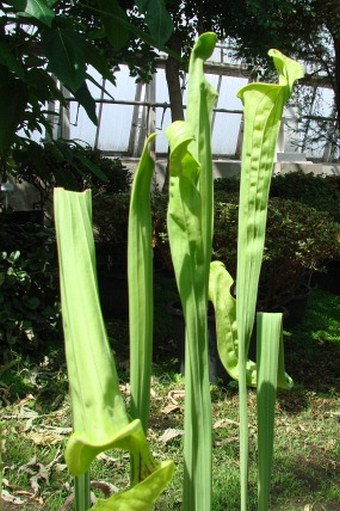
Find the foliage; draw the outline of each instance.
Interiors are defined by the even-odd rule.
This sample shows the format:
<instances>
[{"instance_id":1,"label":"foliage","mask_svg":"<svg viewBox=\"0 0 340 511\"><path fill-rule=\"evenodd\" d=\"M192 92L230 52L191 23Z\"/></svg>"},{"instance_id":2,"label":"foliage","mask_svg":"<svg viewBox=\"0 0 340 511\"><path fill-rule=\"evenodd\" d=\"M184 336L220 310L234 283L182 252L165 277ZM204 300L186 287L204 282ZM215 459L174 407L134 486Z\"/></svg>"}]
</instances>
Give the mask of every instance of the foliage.
<instances>
[{"instance_id":1,"label":"foliage","mask_svg":"<svg viewBox=\"0 0 340 511\"><path fill-rule=\"evenodd\" d=\"M306 174L302 172L291 172L293 173L281 174L274 176L271 189L271 196L274 197L284 198L300 202L315 209L326 213L335 220L336 223L340 224L340 176L322 176L311 173Z\"/></svg>"},{"instance_id":2,"label":"foliage","mask_svg":"<svg viewBox=\"0 0 340 511\"><path fill-rule=\"evenodd\" d=\"M24 180L35 186L40 195L40 207L43 208L51 197L52 189L56 186L61 186L70 190L79 191L90 188L99 193L108 193L106 194L129 192L132 177L129 171L118 158L105 158L100 151L80 144L74 141L70 142L62 139L51 142L47 142L43 145L33 144L23 149L13 152L13 158L15 162L12 173L19 181Z\"/></svg>"},{"instance_id":3,"label":"foliage","mask_svg":"<svg viewBox=\"0 0 340 511\"><path fill-rule=\"evenodd\" d=\"M212 225L212 161L210 131L210 121L213 107L217 98L217 92L205 78L203 69L204 63L213 53L217 39L214 33L201 34L192 50L189 67L189 89L186 121L176 121L167 128L166 133L170 148L169 171L170 175L167 226L175 276L185 320L186 355L185 362L185 378L184 461L183 510L203 510L211 508L212 496L212 489L211 399L209 389L209 370L207 360L208 341L207 322L208 292L211 251Z\"/></svg>"},{"instance_id":4,"label":"foliage","mask_svg":"<svg viewBox=\"0 0 340 511\"><path fill-rule=\"evenodd\" d=\"M266 236L259 288L259 307L264 310L270 310L282 305L297 293L303 284L308 284L313 271L322 269L325 261L338 258L340 251L339 232L336 224L330 215L295 200L287 199L282 188L283 196L279 198L274 197L269 200ZM213 257L223 262L232 276L236 277L237 259L238 201L237 194L219 191L215 193L215 206L213 248ZM155 239L155 244L161 255L163 263L168 270L172 270L167 234L164 223L165 210L159 201L155 214L156 220ZM231 189L239 187L239 182L235 180L226 180L221 183L225 189L231 181ZM277 190L275 183L277 178L273 177L273 189Z\"/></svg>"},{"instance_id":5,"label":"foliage","mask_svg":"<svg viewBox=\"0 0 340 511\"><path fill-rule=\"evenodd\" d=\"M65 457L69 470L76 479L76 509L80 511L87 509L89 502L89 487L86 481L88 468L97 455L101 452L114 447L128 450L132 458L131 469L131 486L127 491L119 493L105 500L98 499L93 509L141 510L149 511L172 477L173 463L169 461L159 462L154 458L148 445L142 423L138 417L130 421L119 387L118 377L113 356L109 348L105 326L101 315L96 278L94 246L91 217L91 192L88 190L82 194L55 189L55 213L60 272L63 322L67 363L72 403L73 421L73 432L67 444ZM86 323L79 314L80 309L87 319ZM76 225L78 236L74 236Z\"/></svg>"},{"instance_id":6,"label":"foliage","mask_svg":"<svg viewBox=\"0 0 340 511\"><path fill-rule=\"evenodd\" d=\"M272 206L268 220L268 235L264 253L263 268L260 284L260 294L259 298L262 305L274 307L283 305L293 297L301 293L304 284L309 284L313 272L323 267L325 261L339 257L340 249L339 231L331 217L326 214L304 204L286 199L274 198L270 200Z\"/></svg>"},{"instance_id":7,"label":"foliage","mask_svg":"<svg viewBox=\"0 0 340 511\"><path fill-rule=\"evenodd\" d=\"M1 249L0 272L1 277L0 292L1 313L0 318L0 337L2 361L9 359L16 353L24 354L29 353L34 354L43 347L61 339L60 321L60 306L57 293L58 285L58 275L53 231L35 224L16 225L5 223L2 218L0 240Z\"/></svg>"},{"instance_id":8,"label":"foliage","mask_svg":"<svg viewBox=\"0 0 340 511\"><path fill-rule=\"evenodd\" d=\"M24 3L13 0L1 5L2 13L0 24L0 104L2 114L0 124L0 147L1 171L2 175L11 170L10 156L12 149L31 151L36 151L36 145L30 141L34 130L44 136L45 132L51 136L51 124L48 118L48 104L58 101L62 107L67 107L64 88L74 97L84 109L93 123L97 124L96 105L88 87L88 80L94 81L87 70L91 65L102 77L114 83L113 62L107 59L109 41L112 54L126 48L129 44L131 31L134 39L139 38L157 46L162 46L171 33L171 23L162 0L158 0L157 5L158 9L153 10L149 2L142 0L136 2L140 13L145 15L144 31L129 21L125 10L134 6L132 2L122 2L123 8L117 0L108 3L100 0L90 1L84 4L62 1L52 3L45 0ZM58 80L62 87L57 87ZM84 15L89 10L89 16Z\"/></svg>"},{"instance_id":9,"label":"foliage","mask_svg":"<svg viewBox=\"0 0 340 511\"><path fill-rule=\"evenodd\" d=\"M114 245L118 245L122 244L127 245L128 220L130 197L130 193L125 193L109 194L105 192L99 192L93 196L94 209L93 214L94 229L96 241Z\"/></svg>"},{"instance_id":10,"label":"foliage","mask_svg":"<svg viewBox=\"0 0 340 511\"><path fill-rule=\"evenodd\" d=\"M290 389L293 381L284 371L282 344L282 313L259 314L257 337L260 355L256 365L248 360L250 337L254 324L257 292L264 246L268 199L274 153L284 104L290 96L293 83L303 75L300 65L275 50L270 50L279 76L279 84L251 83L238 93L245 106L245 129L238 220L238 235L236 301L230 294L231 284L227 286L219 279L212 278L215 263L210 263L212 250L213 196L211 141L211 114L217 93L205 79L203 67L215 48L216 34L207 33L200 36L192 51L189 69L190 86L186 121L176 121L166 129L170 147L170 180L167 225L177 285L186 323L183 508L187 511L210 509L212 504L212 478L211 401L209 384L207 314L208 296L214 294L213 304L216 310L219 355L227 370L229 355L236 365L239 385L240 435L240 467L241 511L247 510L248 489L249 429L247 384L256 384L258 409L258 501L260 511L268 510L273 449L273 442L274 408L277 386ZM81 194L56 188L54 205L59 261L64 335L73 417L73 432L67 443L65 454L66 463L75 480L76 511L84 511L90 504L90 481L88 471L91 463L99 453L113 447L129 450L131 460L130 487L127 491L96 502L94 509L138 509L149 511L172 477L172 462L156 462L146 439L148 414L143 411L149 407L152 341L152 271L150 191L153 167L146 143L134 182L130 205L128 251L129 304L131 308L130 335L131 422L119 386L115 362L110 350L100 307L96 278L91 197L89 189ZM222 263L217 262L223 274L227 273ZM248 372L257 376L249 381Z\"/></svg>"},{"instance_id":11,"label":"foliage","mask_svg":"<svg viewBox=\"0 0 340 511\"><path fill-rule=\"evenodd\" d=\"M326 213L334 219L336 223L340 223L340 180L339 176L319 175L297 171L298 172L280 173L273 174L270 191L270 197L278 197L302 203L315 209ZM236 178L220 178L215 180L214 187L216 192L221 192L235 193L239 191L240 181Z\"/></svg>"},{"instance_id":12,"label":"foliage","mask_svg":"<svg viewBox=\"0 0 340 511\"><path fill-rule=\"evenodd\" d=\"M318 511L337 509L340 498L337 468L338 461L337 442L334 433L338 428L337 377L340 352L339 335L340 297L314 289L310 298L304 322L297 328L285 334L286 364L296 384L291 392L279 392L276 410L276 434L271 505L272 511L297 510L309 506ZM2 367L0 394L0 418L3 432L4 498L21 500L23 510L59 511L72 490L72 479L65 468L62 451L71 426L67 379L62 346L52 354L44 346L40 352L41 364L26 358L6 370ZM153 452L159 452L161 446L161 459L173 458L176 468L173 480L155 506L155 511L180 511L182 503L181 493L183 454L183 412L184 380L177 372L176 360L169 365L169 358L175 359L176 351L169 352L169 343L173 338L173 333L164 308L156 311L155 325L166 325L166 329L158 333L157 362L153 367L150 410L152 432L150 439ZM239 511L238 452L238 403L237 390L231 384L227 388L211 385L213 424L213 464L217 469L214 475L214 494L212 507L214 511ZM94 461L91 473L92 481L110 481L116 467L114 486L126 486L129 476L125 453L115 450ZM128 322L109 323L110 344L115 353L121 386L127 399L129 390L127 368L128 362ZM249 509L256 509L256 427L251 436L253 451L250 461ZM173 286L173 279L158 276L155 285L155 303L159 303ZM249 398L251 424L255 424L255 399L252 391ZM93 486L91 491L102 497L102 492Z\"/></svg>"},{"instance_id":13,"label":"foliage","mask_svg":"<svg viewBox=\"0 0 340 511\"><path fill-rule=\"evenodd\" d=\"M234 53L237 58L242 58L248 66L255 74L264 68L268 70L267 51L273 47L279 47L285 52L304 61L307 65L307 71L312 78L316 74L322 75L320 82L327 81L334 91L335 102L335 108L338 130L340 129L340 96L339 92L340 72L340 55L339 51L340 31L340 18L337 0L328 0L324 1L316 0L278 0L267 2L256 0L244 1L238 3L238 9L235 13L234 21L236 26L236 31L233 43ZM231 35L226 31L225 36ZM257 37L260 32L261 37Z\"/></svg>"}]
</instances>

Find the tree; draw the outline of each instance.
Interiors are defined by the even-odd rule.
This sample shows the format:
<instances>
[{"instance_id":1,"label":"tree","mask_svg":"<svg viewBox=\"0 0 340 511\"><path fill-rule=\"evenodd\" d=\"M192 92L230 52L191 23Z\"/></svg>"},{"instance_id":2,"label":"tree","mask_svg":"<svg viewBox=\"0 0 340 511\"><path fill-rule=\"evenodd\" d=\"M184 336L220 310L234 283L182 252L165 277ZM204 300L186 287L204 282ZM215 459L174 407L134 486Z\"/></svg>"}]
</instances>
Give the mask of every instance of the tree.
<instances>
[{"instance_id":1,"label":"tree","mask_svg":"<svg viewBox=\"0 0 340 511\"><path fill-rule=\"evenodd\" d=\"M230 0L217 0L213 2L209 0L190 0L186 1L178 0L168 0L167 7L171 17L174 29L167 45L174 52L181 57L181 61L172 54L168 55L165 68L172 117L172 121L183 119L182 92L180 82L180 72L186 68L189 55L195 39L200 34L206 31L214 31L221 39L223 26L229 26L232 22L231 18L221 19L221 13L226 7L230 7Z\"/></svg>"},{"instance_id":2,"label":"tree","mask_svg":"<svg viewBox=\"0 0 340 511\"><path fill-rule=\"evenodd\" d=\"M257 65L263 66L268 69L267 52L270 48L275 47L288 54L305 62L309 69L305 80L322 75L331 86L334 92L336 111L337 124L340 135L340 9L338 0L243 0L238 2L238 10L235 10L237 29L234 35L234 48L236 56L246 60L250 66ZM222 35L227 36L227 31Z\"/></svg>"},{"instance_id":3,"label":"tree","mask_svg":"<svg viewBox=\"0 0 340 511\"><path fill-rule=\"evenodd\" d=\"M67 104L61 88L57 87L56 80L82 105L93 122L97 123L95 102L90 93L86 81L94 79L88 74L88 66L92 66L105 78L114 82L114 69L124 50L129 47L131 40L143 41L148 45L162 46L169 37L172 29L170 18L165 9L163 0L139 0L135 2L112 0L87 0L74 4L68 0L60 0L56 2L49 0L10 0L0 3L1 16L0 21L0 146L1 169L3 176L9 170L13 159L19 154L21 158L25 152L32 150L39 154L39 146L31 141L31 135L34 130L51 132L51 124L47 117L49 102L58 101L66 108ZM129 63L136 73L142 68L140 56L134 46L131 51L124 51L130 58ZM135 19L144 19L143 30L135 23L131 23L127 14L130 10L135 10ZM132 55L138 56L133 60Z\"/></svg>"},{"instance_id":4,"label":"tree","mask_svg":"<svg viewBox=\"0 0 340 511\"><path fill-rule=\"evenodd\" d=\"M306 80L321 75L332 87L335 97L338 127L340 131L340 17L339 0L216 0L212 2L208 0L168 0L167 7L173 22L174 30L168 43L169 47L181 56L182 62L169 54L166 63L166 73L172 116L172 120L183 119L182 95L179 76L181 69L185 68L189 49L197 35L209 29L216 32L220 40L228 39L232 46L235 56L243 60L250 70L265 75L273 69L271 60L266 55L270 48L277 48L294 58L304 61L311 70Z\"/></svg>"}]
</instances>

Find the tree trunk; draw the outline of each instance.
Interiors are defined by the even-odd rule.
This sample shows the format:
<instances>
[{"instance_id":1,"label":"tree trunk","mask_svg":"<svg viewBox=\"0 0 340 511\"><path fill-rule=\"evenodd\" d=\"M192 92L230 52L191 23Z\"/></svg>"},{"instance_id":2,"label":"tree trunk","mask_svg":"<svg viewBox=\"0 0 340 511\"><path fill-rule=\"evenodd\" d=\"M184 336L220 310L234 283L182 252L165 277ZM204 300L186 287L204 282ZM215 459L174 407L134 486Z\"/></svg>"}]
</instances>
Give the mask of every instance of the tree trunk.
<instances>
[{"instance_id":1,"label":"tree trunk","mask_svg":"<svg viewBox=\"0 0 340 511\"><path fill-rule=\"evenodd\" d=\"M337 115L337 122L338 132L339 138L340 136L340 37L339 35L334 37L335 60L335 100Z\"/></svg>"},{"instance_id":2,"label":"tree trunk","mask_svg":"<svg viewBox=\"0 0 340 511\"><path fill-rule=\"evenodd\" d=\"M180 61L168 54L165 67L165 72L168 90L172 122L179 120L184 120L184 112L182 98L182 93L180 81L180 71L181 65ZM182 35L179 31L174 31L169 40L167 46L181 57L182 43ZM169 151L164 183L162 189L163 193L168 192L169 182Z\"/></svg>"},{"instance_id":3,"label":"tree trunk","mask_svg":"<svg viewBox=\"0 0 340 511\"><path fill-rule=\"evenodd\" d=\"M184 116L182 100L182 94L180 82L180 61L169 55L166 62L165 71L169 97L171 113L172 122L179 120L183 120ZM181 57L182 41L182 36L180 32L174 31L167 44L170 49L174 51Z\"/></svg>"}]
</instances>

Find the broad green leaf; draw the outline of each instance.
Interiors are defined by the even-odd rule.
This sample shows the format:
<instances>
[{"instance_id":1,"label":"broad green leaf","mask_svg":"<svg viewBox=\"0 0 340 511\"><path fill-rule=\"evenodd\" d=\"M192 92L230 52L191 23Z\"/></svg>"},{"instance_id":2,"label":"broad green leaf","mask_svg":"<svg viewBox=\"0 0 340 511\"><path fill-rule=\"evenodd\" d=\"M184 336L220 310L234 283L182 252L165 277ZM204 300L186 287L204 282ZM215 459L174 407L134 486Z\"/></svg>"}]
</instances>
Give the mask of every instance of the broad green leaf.
<instances>
[{"instance_id":1,"label":"broad green leaf","mask_svg":"<svg viewBox=\"0 0 340 511\"><path fill-rule=\"evenodd\" d=\"M72 475L79 476L87 472L92 461L100 452L113 447L127 449L133 458L134 471L131 476L133 485L145 479L161 467L151 454L141 423L139 419L130 422L119 388L119 383L114 360L109 344L100 308L95 267L95 253L92 226L91 192L88 190L82 193L70 192L56 188L54 195L54 206L60 273L62 312L66 354L73 418L73 433L68 441L65 452L65 460ZM150 492L150 504L153 496Z\"/></svg>"},{"instance_id":2,"label":"broad green leaf","mask_svg":"<svg viewBox=\"0 0 340 511\"><path fill-rule=\"evenodd\" d=\"M210 83L204 79L203 70L203 62L209 58L214 50L217 38L215 33L208 33L202 35L197 41L192 51L190 62L187 114L186 120L190 124L194 135L194 139L189 148L194 157L199 163L202 170L200 173L198 187L202 197L202 227L204 234L203 240L206 262L209 267L211 256L212 235L213 223L213 178L212 165L211 138L211 121L212 113L217 97L217 93Z\"/></svg>"},{"instance_id":3,"label":"broad green leaf","mask_svg":"<svg viewBox=\"0 0 340 511\"><path fill-rule=\"evenodd\" d=\"M239 380L239 367L238 346L236 316L236 301L230 291L234 283L232 278L225 268L224 264L218 261L213 261L210 266L209 291L209 298L213 304L215 312L216 323L217 343L220 358L226 370L230 376L236 380ZM277 377L278 386L283 389L288 390L292 388L293 384L292 380L285 371L283 341L282 337L280 341L279 357L279 361ZM256 364L247 358L246 365L246 371L247 385L255 387L257 384L257 371Z\"/></svg>"},{"instance_id":4,"label":"broad green leaf","mask_svg":"<svg viewBox=\"0 0 340 511\"><path fill-rule=\"evenodd\" d=\"M279 77L279 85L285 86L285 94L284 101L286 101L290 98L295 81L296 81L304 77L304 71L301 65L297 62L289 58L276 49L272 49L268 51L268 55L272 57Z\"/></svg>"},{"instance_id":5,"label":"broad green leaf","mask_svg":"<svg viewBox=\"0 0 340 511\"><path fill-rule=\"evenodd\" d=\"M55 15L54 11L49 7L48 3L44 0L27 0L24 12L37 19L46 25L50 27Z\"/></svg>"},{"instance_id":6,"label":"broad green leaf","mask_svg":"<svg viewBox=\"0 0 340 511\"><path fill-rule=\"evenodd\" d=\"M282 313L259 313L257 316L257 354L256 356L258 368L257 403L258 433L258 511L268 511L269 507L269 500L273 453L275 404L277 387L277 378L279 366L278 362L282 332Z\"/></svg>"},{"instance_id":7,"label":"broad green leaf","mask_svg":"<svg viewBox=\"0 0 340 511\"><path fill-rule=\"evenodd\" d=\"M230 376L236 380L239 380L239 367L238 346L236 316L236 301L230 291L234 283L232 278L225 268L224 264L219 261L213 261L210 265L209 290L209 298L214 306L216 322L217 346L219 355L223 365ZM285 371L284 363L283 344L282 338L280 342L279 359L279 363L277 376L278 386L286 390L291 389L293 384L292 380ZM257 371L255 363L247 358L246 365L247 385L254 387L257 385Z\"/></svg>"},{"instance_id":8,"label":"broad green leaf","mask_svg":"<svg viewBox=\"0 0 340 511\"><path fill-rule=\"evenodd\" d=\"M113 48L117 51L123 48L127 43L129 38L128 19L126 14L120 6L117 0L98 0L98 5L101 11L101 16L107 37Z\"/></svg>"},{"instance_id":9,"label":"broad green leaf","mask_svg":"<svg viewBox=\"0 0 340 511\"><path fill-rule=\"evenodd\" d=\"M21 61L15 54L12 50L13 41L11 44L10 37L4 38L0 43L0 64L7 67L7 68L15 73L21 80L25 80L25 69Z\"/></svg>"},{"instance_id":10,"label":"broad green leaf","mask_svg":"<svg viewBox=\"0 0 340 511\"><path fill-rule=\"evenodd\" d=\"M110 67L106 58L99 48L96 48L91 42L85 41L83 50L85 55L86 61L96 69L102 78L108 80L115 85L115 76ZM99 88L100 86L98 82L94 81Z\"/></svg>"},{"instance_id":11,"label":"broad green leaf","mask_svg":"<svg viewBox=\"0 0 340 511\"><path fill-rule=\"evenodd\" d=\"M90 170L93 174L104 182L108 182L108 178L98 165L93 162L88 158L87 159L86 155L81 152L75 154L75 158L79 160L82 164Z\"/></svg>"},{"instance_id":12,"label":"broad green leaf","mask_svg":"<svg viewBox=\"0 0 340 511\"><path fill-rule=\"evenodd\" d=\"M237 323L239 343L240 432L241 496L241 511L246 511L247 507L248 435L247 389L246 361L255 315L258 285L264 246L268 199L274 157L284 102L289 98L294 81L303 76L303 72L299 64L285 57L278 51L271 50L279 76L279 84L252 83L244 87L238 94L244 105L244 134L242 156L239 212L238 253L236 286L237 306Z\"/></svg>"},{"instance_id":13,"label":"broad green leaf","mask_svg":"<svg viewBox=\"0 0 340 511\"><path fill-rule=\"evenodd\" d=\"M228 373L233 379L238 380L239 376L238 342L237 335L236 312L236 300L232 295L230 290L234 282L231 276L227 271L223 263L217 261L213 261L210 266L209 291L209 298L213 304L215 312L216 324L217 342L218 352L223 365ZM254 362L247 360L247 384L251 386L256 386L256 366Z\"/></svg>"},{"instance_id":14,"label":"broad green leaf","mask_svg":"<svg viewBox=\"0 0 340 511\"><path fill-rule=\"evenodd\" d=\"M174 122L166 131L170 147L170 170L169 203L167 221L171 253L186 326L185 381L184 458L185 459L183 507L185 511L205 511L211 508L211 408L209 384L207 342L207 313L208 287L212 229L212 184L210 128L211 111L217 95L205 79L203 71L204 61L212 54L216 41L216 34L207 33L200 36L192 51L189 68L189 82L187 120Z\"/></svg>"},{"instance_id":15,"label":"broad green leaf","mask_svg":"<svg viewBox=\"0 0 340 511\"><path fill-rule=\"evenodd\" d=\"M55 74L59 80L69 88L72 92L76 92L84 83L86 75L86 67L83 49L83 40L77 33L70 29L57 27L42 33L41 42L42 46L49 61L48 66L49 71Z\"/></svg>"},{"instance_id":16,"label":"broad green leaf","mask_svg":"<svg viewBox=\"0 0 340 511\"><path fill-rule=\"evenodd\" d=\"M276 50L272 50L268 53L275 57L274 61L279 74L279 85L262 83L252 83L244 87L238 94L244 105L245 125L242 158L239 219L238 260L237 289L238 304L238 314L242 312L243 318L239 325L241 332L240 338L245 340L245 353L247 353L249 342L254 320L259 276L263 252L267 211L268 197L277 140L284 103L289 98L294 81L303 76L303 70L298 63L289 59Z\"/></svg>"},{"instance_id":17,"label":"broad green leaf","mask_svg":"<svg viewBox=\"0 0 340 511\"><path fill-rule=\"evenodd\" d=\"M85 80L82 85L74 92L74 97L85 110L90 120L97 126L98 124L98 120L96 112L96 103L90 93L87 85Z\"/></svg>"},{"instance_id":18,"label":"broad green leaf","mask_svg":"<svg viewBox=\"0 0 340 511\"><path fill-rule=\"evenodd\" d=\"M134 178L131 195L128 232L128 273L129 295L129 322L130 344L130 374L131 396L131 414L133 418L140 418L145 431L147 432L149 412L151 367L153 339L153 282L152 259L152 230L150 196L152 179L154 168L154 162L149 153L149 145L157 135L153 134L147 140Z\"/></svg>"},{"instance_id":19,"label":"broad green leaf","mask_svg":"<svg viewBox=\"0 0 340 511\"><path fill-rule=\"evenodd\" d=\"M173 26L171 18L165 6L164 0L137 0L136 4L140 12L145 14L145 21L150 31L152 37L159 46L167 42L170 37L173 30Z\"/></svg>"},{"instance_id":20,"label":"broad green leaf","mask_svg":"<svg viewBox=\"0 0 340 511\"><path fill-rule=\"evenodd\" d=\"M93 511L150 511L153 507L153 505L159 496L166 487L172 476L173 472L173 463L168 461L160 463L157 469L149 476L131 489L123 493L114 495L106 500L98 499L93 507Z\"/></svg>"}]
</instances>

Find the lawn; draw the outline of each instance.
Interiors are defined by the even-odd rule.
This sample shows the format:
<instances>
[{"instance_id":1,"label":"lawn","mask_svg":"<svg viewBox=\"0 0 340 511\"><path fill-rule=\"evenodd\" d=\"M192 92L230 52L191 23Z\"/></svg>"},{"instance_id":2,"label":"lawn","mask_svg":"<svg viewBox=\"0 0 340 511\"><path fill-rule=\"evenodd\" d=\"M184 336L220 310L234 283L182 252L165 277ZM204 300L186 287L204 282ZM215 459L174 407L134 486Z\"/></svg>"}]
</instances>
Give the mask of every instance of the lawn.
<instances>
[{"instance_id":1,"label":"lawn","mask_svg":"<svg viewBox=\"0 0 340 511\"><path fill-rule=\"evenodd\" d=\"M285 333L286 367L296 384L291 392L279 392L276 410L276 430L271 507L272 511L334 511L340 509L340 472L339 455L340 417L339 394L340 330L340 297L315 289L310 298L305 319L298 327ZM51 344L44 352L29 358L18 357L14 365L0 369L0 394L1 404L4 510L35 510L58 511L71 509L72 480L69 476L63 458L63 449L71 429L70 407L67 392L66 370L62 348ZM159 459L174 458L176 465L175 476L170 486L157 503L156 511L181 510L181 502L184 380L178 372L176 344L171 320L166 313L166 304L177 296L170 278L157 277L155 283L156 304L155 349L149 437L155 454ZM213 408L213 479L214 497L212 511L238 511L240 506L239 498L238 423L238 398L237 385L233 381L225 387L211 385ZM121 489L128 483L129 459L125 452L110 451L96 459L91 474L95 494L100 494L103 488ZM125 321L108 321L108 331L115 354L123 393L129 400L128 369L128 329ZM256 510L256 413L255 392L249 391L250 417L250 495L249 510Z\"/></svg>"}]
</instances>

